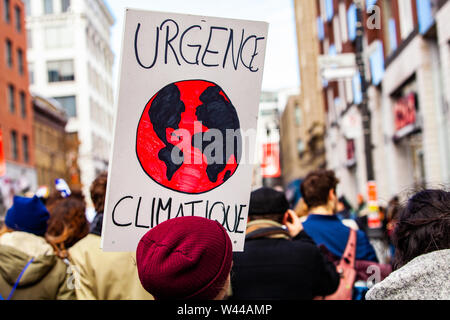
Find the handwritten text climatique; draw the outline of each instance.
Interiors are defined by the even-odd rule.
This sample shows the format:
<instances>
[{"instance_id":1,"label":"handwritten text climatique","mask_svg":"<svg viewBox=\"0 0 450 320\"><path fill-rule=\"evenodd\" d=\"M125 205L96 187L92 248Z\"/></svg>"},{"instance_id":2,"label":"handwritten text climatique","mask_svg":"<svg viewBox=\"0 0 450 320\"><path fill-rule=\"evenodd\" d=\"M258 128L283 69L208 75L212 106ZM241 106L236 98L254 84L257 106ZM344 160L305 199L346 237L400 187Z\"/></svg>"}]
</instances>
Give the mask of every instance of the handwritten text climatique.
<instances>
[{"instance_id":1,"label":"handwritten text climatique","mask_svg":"<svg viewBox=\"0 0 450 320\"><path fill-rule=\"evenodd\" d=\"M187 216L199 216L218 221L229 232L234 233L243 234L245 230L244 211L247 206L246 204L226 204L220 201L199 200L179 203L175 200L171 198L164 199L155 197L151 198L151 203L144 202L142 196L137 197L128 195L117 200L112 210L111 215L113 224L117 227L125 228L132 227L150 229L163 222L172 218ZM134 212L131 218L130 212Z\"/></svg>"}]
</instances>

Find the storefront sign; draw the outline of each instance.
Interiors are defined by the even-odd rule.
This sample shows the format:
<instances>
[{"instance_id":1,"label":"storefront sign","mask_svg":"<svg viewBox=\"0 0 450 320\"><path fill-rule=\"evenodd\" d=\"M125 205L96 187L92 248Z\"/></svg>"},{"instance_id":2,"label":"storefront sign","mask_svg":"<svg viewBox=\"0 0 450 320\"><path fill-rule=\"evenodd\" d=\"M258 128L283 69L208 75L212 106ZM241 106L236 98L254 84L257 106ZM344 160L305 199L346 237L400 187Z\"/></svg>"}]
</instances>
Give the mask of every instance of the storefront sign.
<instances>
[{"instance_id":1,"label":"storefront sign","mask_svg":"<svg viewBox=\"0 0 450 320\"><path fill-rule=\"evenodd\" d=\"M279 143L267 143L263 145L263 161L261 165L262 173L263 178L276 178L280 177L281 173L280 166L280 162Z\"/></svg>"},{"instance_id":2,"label":"storefront sign","mask_svg":"<svg viewBox=\"0 0 450 320\"><path fill-rule=\"evenodd\" d=\"M416 107L416 98L414 93L410 93L410 94L396 101L394 108L395 137L398 139L407 135L411 133L417 129L416 123L417 118Z\"/></svg>"}]
</instances>

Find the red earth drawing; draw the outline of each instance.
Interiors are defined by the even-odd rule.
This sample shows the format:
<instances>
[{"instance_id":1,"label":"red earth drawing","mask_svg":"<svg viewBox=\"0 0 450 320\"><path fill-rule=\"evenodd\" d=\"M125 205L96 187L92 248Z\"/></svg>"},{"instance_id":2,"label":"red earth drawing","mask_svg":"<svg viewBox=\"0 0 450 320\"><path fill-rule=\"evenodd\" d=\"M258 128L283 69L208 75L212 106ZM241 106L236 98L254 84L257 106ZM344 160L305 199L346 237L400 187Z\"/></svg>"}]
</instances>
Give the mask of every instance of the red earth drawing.
<instances>
[{"instance_id":1,"label":"red earth drawing","mask_svg":"<svg viewBox=\"0 0 450 320\"><path fill-rule=\"evenodd\" d=\"M229 129L238 130L240 138L240 128L239 119L235 108L223 90L213 82L202 80L187 80L169 84L154 94L145 107L137 128L136 151L138 159L143 169L149 177L159 184L169 189L183 193L198 194L209 191L223 184L234 174L238 167L241 148L240 143L236 143L234 148L225 151L225 131ZM211 129L216 129L223 133L223 154L222 161L212 161L210 156L205 155L205 151L211 143L216 141L204 141L193 138L201 136ZM179 159L174 161L173 154L179 155Z\"/></svg>"}]
</instances>

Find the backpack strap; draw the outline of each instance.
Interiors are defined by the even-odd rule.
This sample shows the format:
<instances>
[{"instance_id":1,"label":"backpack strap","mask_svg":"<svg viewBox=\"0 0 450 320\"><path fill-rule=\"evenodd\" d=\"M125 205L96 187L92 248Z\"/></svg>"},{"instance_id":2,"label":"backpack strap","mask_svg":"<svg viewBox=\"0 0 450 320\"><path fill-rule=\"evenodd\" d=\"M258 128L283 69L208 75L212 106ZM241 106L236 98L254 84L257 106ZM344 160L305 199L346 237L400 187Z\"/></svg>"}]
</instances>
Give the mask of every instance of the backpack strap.
<instances>
[{"instance_id":1,"label":"backpack strap","mask_svg":"<svg viewBox=\"0 0 450 320\"><path fill-rule=\"evenodd\" d=\"M9 295L6 300L10 300L13 294L17 288L18 285L22 277L26 270L29 266L34 260L34 256L25 266L22 270L13 287ZM0 296L0 300L5 300L1 295Z\"/></svg>"},{"instance_id":2,"label":"backpack strap","mask_svg":"<svg viewBox=\"0 0 450 320\"><path fill-rule=\"evenodd\" d=\"M343 259L345 263L346 263L350 265L350 267L354 268L355 266L356 246L357 235L356 230L350 229L350 232L346 247L343 255L341 259L341 264Z\"/></svg>"}]
</instances>

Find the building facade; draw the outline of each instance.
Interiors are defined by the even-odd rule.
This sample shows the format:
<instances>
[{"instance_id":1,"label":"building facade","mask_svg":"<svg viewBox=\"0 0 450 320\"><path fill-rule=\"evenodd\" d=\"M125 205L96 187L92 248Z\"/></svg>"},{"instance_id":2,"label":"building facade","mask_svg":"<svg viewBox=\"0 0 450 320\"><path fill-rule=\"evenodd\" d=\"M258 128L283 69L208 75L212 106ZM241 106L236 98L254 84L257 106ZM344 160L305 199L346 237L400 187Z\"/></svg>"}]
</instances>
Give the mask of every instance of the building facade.
<instances>
[{"instance_id":1,"label":"building facade","mask_svg":"<svg viewBox=\"0 0 450 320\"><path fill-rule=\"evenodd\" d=\"M364 56L368 86L367 96L371 117L372 155L380 203L385 205L394 194L406 195L417 187L442 185L450 181L449 168L450 162L448 94L449 48L448 36L449 2L438 0L368 0L363 2L364 13L363 22L365 30L364 47ZM361 90L360 74L323 83L323 92L327 113L327 130L326 143L328 167L336 171L341 181L339 192L354 202L358 194L366 194L367 176L361 113L359 107L364 96ZM318 11L316 18L321 55L332 56L356 52L356 6L352 0L316 0Z\"/></svg>"},{"instance_id":2,"label":"building facade","mask_svg":"<svg viewBox=\"0 0 450 320\"><path fill-rule=\"evenodd\" d=\"M25 25L25 9L21 0L0 0L0 129L2 137L2 144L6 170L0 174L0 192L7 208L12 204L12 198L14 194L23 194L29 191L35 191L37 186L37 180L35 168L34 140L32 124L33 120L33 111L29 88L28 69L26 60L27 44L27 39Z\"/></svg>"},{"instance_id":3,"label":"building facade","mask_svg":"<svg viewBox=\"0 0 450 320\"><path fill-rule=\"evenodd\" d=\"M300 94L290 95L286 102L286 106L281 117L281 147L283 151L282 163L283 173L283 182L291 202L296 202L299 197L299 190L300 182L309 172L326 166L325 147L324 143L325 131L325 105L323 100L321 79L318 71L319 45L317 41L318 28L316 22L317 10L316 3L312 1L295 0L294 5L301 81L299 90Z\"/></svg>"},{"instance_id":4,"label":"building facade","mask_svg":"<svg viewBox=\"0 0 450 320\"><path fill-rule=\"evenodd\" d=\"M89 186L98 174L107 169L112 139L114 105L112 81L113 81L112 71L114 55L111 49L110 32L114 19L110 11L102 0L25 0L27 11L26 26L29 46L28 57L31 91L43 96L53 98L61 104L68 115L67 132L76 133L80 142L78 154L78 164L81 170L81 182L85 196L89 200Z\"/></svg>"},{"instance_id":5,"label":"building facade","mask_svg":"<svg viewBox=\"0 0 450 320\"><path fill-rule=\"evenodd\" d=\"M37 178L39 186L47 186L50 191L55 190L55 180L62 177L69 185L70 189L81 189L79 174L79 170L77 167L77 158L78 144L73 145L72 141L76 133L66 133L65 128L68 120L65 110L61 107L57 101L48 99L35 95L33 98L34 120L34 129L36 164Z\"/></svg>"}]
</instances>

